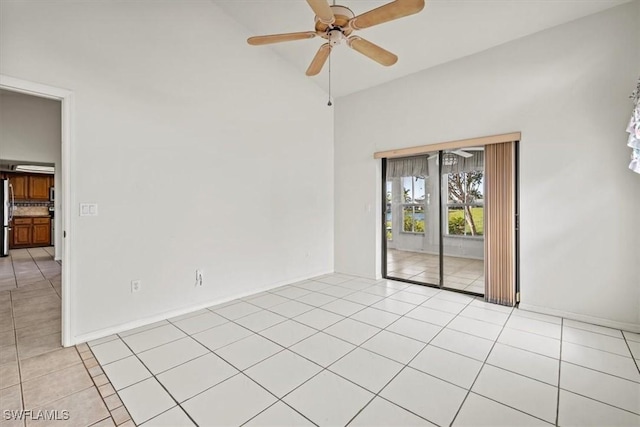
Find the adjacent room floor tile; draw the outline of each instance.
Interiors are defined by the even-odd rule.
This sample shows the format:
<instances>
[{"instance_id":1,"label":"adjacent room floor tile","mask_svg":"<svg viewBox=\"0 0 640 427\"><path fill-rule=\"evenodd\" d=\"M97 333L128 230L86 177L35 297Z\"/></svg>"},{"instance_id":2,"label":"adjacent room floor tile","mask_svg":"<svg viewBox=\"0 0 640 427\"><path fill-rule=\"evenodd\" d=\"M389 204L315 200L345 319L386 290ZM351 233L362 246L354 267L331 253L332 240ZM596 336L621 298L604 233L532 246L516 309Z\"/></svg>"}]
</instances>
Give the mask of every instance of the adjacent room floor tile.
<instances>
[{"instance_id":1,"label":"adjacent room floor tile","mask_svg":"<svg viewBox=\"0 0 640 427\"><path fill-rule=\"evenodd\" d=\"M155 378L150 378L145 380L120 391L118 393L130 414L134 422L139 425L174 406L175 402L158 382Z\"/></svg>"},{"instance_id":2,"label":"adjacent room floor tile","mask_svg":"<svg viewBox=\"0 0 640 427\"><path fill-rule=\"evenodd\" d=\"M159 375L158 379L178 402L182 402L240 372L216 355L210 353L203 356L185 363L167 371Z\"/></svg>"},{"instance_id":3,"label":"adjacent room floor tile","mask_svg":"<svg viewBox=\"0 0 640 427\"><path fill-rule=\"evenodd\" d=\"M319 426L326 426L345 425L372 399L374 395L352 383L328 371L323 371L284 398L285 402L293 407Z\"/></svg>"},{"instance_id":4,"label":"adjacent room floor tile","mask_svg":"<svg viewBox=\"0 0 640 427\"><path fill-rule=\"evenodd\" d=\"M383 389L380 395L394 403L438 425L449 425L452 421L467 393L466 390L411 368L407 367Z\"/></svg>"},{"instance_id":5,"label":"adjacent room floor tile","mask_svg":"<svg viewBox=\"0 0 640 427\"><path fill-rule=\"evenodd\" d=\"M502 403L551 423L555 422L557 406L557 388L541 382L485 364L472 389L476 393Z\"/></svg>"},{"instance_id":6,"label":"adjacent room floor tile","mask_svg":"<svg viewBox=\"0 0 640 427\"><path fill-rule=\"evenodd\" d=\"M239 374L204 392L188 400L182 404L183 409L195 420L198 425L207 426L240 426L275 402L276 398L244 375Z\"/></svg>"},{"instance_id":7,"label":"adjacent room floor tile","mask_svg":"<svg viewBox=\"0 0 640 427\"><path fill-rule=\"evenodd\" d=\"M549 424L539 419L474 393L470 393L463 405L453 424L454 427L462 427L493 426L497 427L540 426L549 426Z\"/></svg>"},{"instance_id":8,"label":"adjacent room floor tile","mask_svg":"<svg viewBox=\"0 0 640 427\"><path fill-rule=\"evenodd\" d=\"M320 366L290 351L285 350L253 366L244 373L277 396L282 397L322 370Z\"/></svg>"}]
</instances>

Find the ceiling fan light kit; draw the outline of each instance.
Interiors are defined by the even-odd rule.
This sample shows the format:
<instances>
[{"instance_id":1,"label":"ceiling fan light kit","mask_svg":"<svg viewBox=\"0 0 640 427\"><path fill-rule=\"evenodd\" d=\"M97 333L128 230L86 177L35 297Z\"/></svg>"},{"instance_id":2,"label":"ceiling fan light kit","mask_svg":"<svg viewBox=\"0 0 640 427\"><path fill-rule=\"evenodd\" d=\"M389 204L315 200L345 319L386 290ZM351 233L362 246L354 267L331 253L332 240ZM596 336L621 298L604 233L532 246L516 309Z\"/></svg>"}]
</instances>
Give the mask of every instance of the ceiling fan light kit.
<instances>
[{"instance_id":1,"label":"ceiling fan light kit","mask_svg":"<svg viewBox=\"0 0 640 427\"><path fill-rule=\"evenodd\" d=\"M339 5L331 5L325 0L306 0L315 14L315 31L271 35L250 37L247 41L251 45L261 45L314 38L318 36L328 41L320 47L307 70L305 75L312 76L319 74L330 55L332 48L344 43L352 49L366 56L384 66L391 66L397 62L397 56L375 44L358 36L352 36L353 31L360 30L418 13L423 9L425 4L425 0L396 0L357 16L347 7Z\"/></svg>"}]
</instances>

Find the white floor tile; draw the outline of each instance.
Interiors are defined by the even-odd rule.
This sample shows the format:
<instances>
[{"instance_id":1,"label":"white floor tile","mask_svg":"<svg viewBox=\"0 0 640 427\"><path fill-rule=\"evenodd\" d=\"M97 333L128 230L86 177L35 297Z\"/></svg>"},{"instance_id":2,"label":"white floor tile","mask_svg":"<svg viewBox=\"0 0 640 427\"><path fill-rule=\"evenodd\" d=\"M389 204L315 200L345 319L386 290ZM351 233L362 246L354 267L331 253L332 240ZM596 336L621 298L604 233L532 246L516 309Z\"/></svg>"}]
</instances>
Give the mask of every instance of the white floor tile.
<instances>
[{"instance_id":1,"label":"white floor tile","mask_svg":"<svg viewBox=\"0 0 640 427\"><path fill-rule=\"evenodd\" d=\"M476 298L467 306L496 311L502 313L509 314L513 311L513 307L503 306L504 305L495 304L487 302L480 298Z\"/></svg>"},{"instance_id":2,"label":"white floor tile","mask_svg":"<svg viewBox=\"0 0 640 427\"><path fill-rule=\"evenodd\" d=\"M260 332L261 335L285 347L289 347L294 344L316 333L316 330L308 326L291 320L285 321Z\"/></svg>"},{"instance_id":3,"label":"white floor tile","mask_svg":"<svg viewBox=\"0 0 640 427\"><path fill-rule=\"evenodd\" d=\"M363 289L362 292L363 292L375 295L381 297L386 297L394 294L398 292L399 292L399 290L390 288L385 286L373 285L373 286Z\"/></svg>"},{"instance_id":4,"label":"white floor tile","mask_svg":"<svg viewBox=\"0 0 640 427\"><path fill-rule=\"evenodd\" d=\"M301 297L297 299L297 301L310 305L317 307L322 306L336 300L337 298L324 294L316 292L312 292L308 294Z\"/></svg>"},{"instance_id":5,"label":"white floor tile","mask_svg":"<svg viewBox=\"0 0 640 427\"><path fill-rule=\"evenodd\" d=\"M246 328L251 330L255 332L259 332L270 327L283 322L288 319L287 318L274 313L269 311L264 310L259 312L246 316L236 320L235 322Z\"/></svg>"},{"instance_id":6,"label":"white floor tile","mask_svg":"<svg viewBox=\"0 0 640 427\"><path fill-rule=\"evenodd\" d=\"M514 316L511 317L506 324L507 329L508 328L519 330L532 333L543 336L556 339L560 339L561 335L561 326L547 322L529 318Z\"/></svg>"},{"instance_id":7,"label":"white floor tile","mask_svg":"<svg viewBox=\"0 0 640 427\"><path fill-rule=\"evenodd\" d=\"M630 341L628 339L627 343L633 356L636 360L640 360L640 342Z\"/></svg>"},{"instance_id":8,"label":"white floor tile","mask_svg":"<svg viewBox=\"0 0 640 427\"><path fill-rule=\"evenodd\" d=\"M506 405L547 421L551 423L555 423L557 404L557 388L541 382L485 364L472 389L473 392L497 401Z\"/></svg>"},{"instance_id":9,"label":"white floor tile","mask_svg":"<svg viewBox=\"0 0 640 427\"><path fill-rule=\"evenodd\" d=\"M298 283L293 286L295 286L299 288L311 291L318 291L332 285L316 281L306 281L304 282Z\"/></svg>"},{"instance_id":10,"label":"white floor tile","mask_svg":"<svg viewBox=\"0 0 640 427\"><path fill-rule=\"evenodd\" d=\"M330 286L317 291L321 293L338 298L343 298L343 297L352 293L356 292L355 290L348 288L340 286Z\"/></svg>"},{"instance_id":11,"label":"white floor tile","mask_svg":"<svg viewBox=\"0 0 640 427\"><path fill-rule=\"evenodd\" d=\"M561 325L563 321L561 317L553 316L515 308L512 312L512 316L519 317L523 317L543 321L554 324Z\"/></svg>"},{"instance_id":12,"label":"white floor tile","mask_svg":"<svg viewBox=\"0 0 640 427\"><path fill-rule=\"evenodd\" d=\"M113 334L105 337L90 341L87 344L92 348L96 346L101 344L119 339L119 335Z\"/></svg>"},{"instance_id":13,"label":"white floor tile","mask_svg":"<svg viewBox=\"0 0 640 427\"><path fill-rule=\"evenodd\" d=\"M176 426L185 427L196 427L193 423L180 407L175 407L159 415L144 423L141 427L178 427Z\"/></svg>"},{"instance_id":14,"label":"white floor tile","mask_svg":"<svg viewBox=\"0 0 640 427\"><path fill-rule=\"evenodd\" d=\"M315 309L315 307L301 303L297 301L290 301L271 307L269 310L287 318L292 318L297 316L301 314Z\"/></svg>"},{"instance_id":15,"label":"white floor tile","mask_svg":"<svg viewBox=\"0 0 640 427\"><path fill-rule=\"evenodd\" d=\"M178 402L182 402L240 372L234 368L215 354L210 353L203 356L185 363L162 373L157 378Z\"/></svg>"},{"instance_id":16,"label":"white floor tile","mask_svg":"<svg viewBox=\"0 0 640 427\"><path fill-rule=\"evenodd\" d=\"M433 339L433 338L442 328L439 326L421 321L405 317L402 317L388 327L387 330L405 336L427 343Z\"/></svg>"},{"instance_id":17,"label":"white floor tile","mask_svg":"<svg viewBox=\"0 0 640 427\"><path fill-rule=\"evenodd\" d=\"M241 425L274 403L276 398L244 375L239 374L204 392L188 400L182 404L183 409L201 426L237 426Z\"/></svg>"},{"instance_id":18,"label":"white floor tile","mask_svg":"<svg viewBox=\"0 0 640 427\"><path fill-rule=\"evenodd\" d=\"M321 309L314 309L309 311L294 318L295 321L299 322L318 330L322 330L344 319L344 317Z\"/></svg>"},{"instance_id":19,"label":"white floor tile","mask_svg":"<svg viewBox=\"0 0 640 427\"><path fill-rule=\"evenodd\" d=\"M356 345L360 345L367 340L380 331L380 329L370 325L350 319L345 319L325 329L324 332L331 335Z\"/></svg>"},{"instance_id":20,"label":"white floor tile","mask_svg":"<svg viewBox=\"0 0 640 427\"><path fill-rule=\"evenodd\" d=\"M429 345L420 352L411 362L409 366L426 373L469 390L482 366L482 362L436 347Z\"/></svg>"},{"instance_id":21,"label":"white floor tile","mask_svg":"<svg viewBox=\"0 0 640 427\"><path fill-rule=\"evenodd\" d=\"M174 322L174 325L186 333L191 335L211 328L226 323L228 320L221 316L206 310L206 313Z\"/></svg>"},{"instance_id":22,"label":"white floor tile","mask_svg":"<svg viewBox=\"0 0 640 427\"><path fill-rule=\"evenodd\" d=\"M120 339L116 339L92 347L91 349L100 364L104 365L129 356L133 354L125 344Z\"/></svg>"},{"instance_id":23,"label":"white floor tile","mask_svg":"<svg viewBox=\"0 0 640 427\"><path fill-rule=\"evenodd\" d=\"M454 319L456 315L450 313L429 308L422 306L416 308L410 312L406 314L406 317L417 319L426 322L432 323L441 326L447 325L450 321Z\"/></svg>"},{"instance_id":24,"label":"white floor tile","mask_svg":"<svg viewBox=\"0 0 640 427\"><path fill-rule=\"evenodd\" d=\"M587 347L565 342L562 347L562 360L568 362L634 381L640 383L640 373L633 359L629 357L625 357Z\"/></svg>"},{"instance_id":25,"label":"white floor tile","mask_svg":"<svg viewBox=\"0 0 640 427\"><path fill-rule=\"evenodd\" d=\"M192 336L195 339L212 351L214 351L220 348L247 337L253 334L251 331L234 323L227 323L220 326L212 328Z\"/></svg>"},{"instance_id":26,"label":"white floor tile","mask_svg":"<svg viewBox=\"0 0 640 427\"><path fill-rule=\"evenodd\" d=\"M284 348L258 335L253 335L219 349L215 351L219 356L239 370L243 370L275 354Z\"/></svg>"},{"instance_id":27,"label":"white floor tile","mask_svg":"<svg viewBox=\"0 0 640 427\"><path fill-rule=\"evenodd\" d=\"M404 291L414 293L422 295L429 297L433 297L441 292L439 289L426 286L418 285L410 285L406 288L402 290Z\"/></svg>"},{"instance_id":28,"label":"white floor tile","mask_svg":"<svg viewBox=\"0 0 640 427\"><path fill-rule=\"evenodd\" d=\"M262 309L254 305L250 304L246 302L240 302L230 305L214 310L214 312L230 320L235 320L248 315L261 311Z\"/></svg>"},{"instance_id":29,"label":"white floor tile","mask_svg":"<svg viewBox=\"0 0 640 427\"><path fill-rule=\"evenodd\" d=\"M295 299L307 294L311 292L310 290L303 289L295 287L296 286L292 286L278 291L275 291L275 294L282 296L286 298Z\"/></svg>"},{"instance_id":30,"label":"white floor tile","mask_svg":"<svg viewBox=\"0 0 640 427\"><path fill-rule=\"evenodd\" d=\"M285 402L297 410L319 426L328 426L345 425L372 399L374 395L350 382L328 371L323 371L290 394L284 398Z\"/></svg>"},{"instance_id":31,"label":"white floor tile","mask_svg":"<svg viewBox=\"0 0 640 427\"><path fill-rule=\"evenodd\" d=\"M354 348L356 346L339 339L321 332L302 341L291 347L291 350L325 367L331 364Z\"/></svg>"},{"instance_id":32,"label":"white floor tile","mask_svg":"<svg viewBox=\"0 0 640 427\"><path fill-rule=\"evenodd\" d=\"M577 426L584 427L588 426L599 427L606 426L615 427L613 426L621 427L625 426L632 427L640 426L640 416L596 401L564 390L560 390L559 409L559 415L558 424L561 426Z\"/></svg>"},{"instance_id":33,"label":"white floor tile","mask_svg":"<svg viewBox=\"0 0 640 427\"><path fill-rule=\"evenodd\" d=\"M434 296L435 300L436 299L444 300L452 302L460 303L461 304L466 305L473 301L476 298L473 296L460 293L448 291L443 291Z\"/></svg>"},{"instance_id":34,"label":"white floor tile","mask_svg":"<svg viewBox=\"0 0 640 427\"><path fill-rule=\"evenodd\" d=\"M416 305L388 298L387 298L377 303L372 305L372 307L399 315L404 315L415 308Z\"/></svg>"},{"instance_id":35,"label":"white floor tile","mask_svg":"<svg viewBox=\"0 0 640 427\"><path fill-rule=\"evenodd\" d=\"M640 334L638 333L636 333L624 331L624 336L628 342L636 342L640 343Z\"/></svg>"},{"instance_id":36,"label":"white floor tile","mask_svg":"<svg viewBox=\"0 0 640 427\"><path fill-rule=\"evenodd\" d=\"M266 309L274 306L280 304L281 304L286 302L290 300L285 297L269 293L267 294L251 300L250 299L250 303Z\"/></svg>"},{"instance_id":37,"label":"white floor tile","mask_svg":"<svg viewBox=\"0 0 640 427\"><path fill-rule=\"evenodd\" d=\"M206 348L189 336L138 354L138 356L144 363L154 374L158 374L166 370L193 359L208 353Z\"/></svg>"},{"instance_id":38,"label":"white floor tile","mask_svg":"<svg viewBox=\"0 0 640 427\"><path fill-rule=\"evenodd\" d=\"M626 410L640 415L640 384L627 380L561 361L561 367L560 386L561 388Z\"/></svg>"},{"instance_id":39,"label":"white floor tile","mask_svg":"<svg viewBox=\"0 0 640 427\"><path fill-rule=\"evenodd\" d=\"M372 295L374 294L363 292L358 292L345 296L344 299L347 300L368 306L376 303L382 300L383 298L382 296Z\"/></svg>"},{"instance_id":40,"label":"white floor tile","mask_svg":"<svg viewBox=\"0 0 640 427\"><path fill-rule=\"evenodd\" d=\"M421 305L425 307L458 315L466 306L466 304L444 300L436 297L440 296L437 295L427 301Z\"/></svg>"},{"instance_id":41,"label":"white floor tile","mask_svg":"<svg viewBox=\"0 0 640 427\"><path fill-rule=\"evenodd\" d=\"M463 405L453 424L454 427L477 427L481 426L494 427L548 426L549 424L541 420L489 399L474 393L470 393Z\"/></svg>"},{"instance_id":42,"label":"white floor tile","mask_svg":"<svg viewBox=\"0 0 640 427\"><path fill-rule=\"evenodd\" d=\"M438 425L449 425L452 421L468 391L411 368L407 367L384 388L380 394L384 398Z\"/></svg>"},{"instance_id":43,"label":"white floor tile","mask_svg":"<svg viewBox=\"0 0 640 427\"><path fill-rule=\"evenodd\" d=\"M403 409L396 405L391 403L384 399L377 397L367 406L349 425L349 427L402 427L421 426L426 427L435 425Z\"/></svg>"},{"instance_id":44,"label":"white floor tile","mask_svg":"<svg viewBox=\"0 0 640 427\"><path fill-rule=\"evenodd\" d=\"M366 306L346 300L338 299L323 306L322 309L347 317L352 315L360 311L366 307Z\"/></svg>"},{"instance_id":45,"label":"white floor tile","mask_svg":"<svg viewBox=\"0 0 640 427\"><path fill-rule=\"evenodd\" d=\"M250 377L265 388L280 398L288 393L322 370L321 367L298 355L290 351L285 350L253 366L245 372Z\"/></svg>"},{"instance_id":46,"label":"white floor tile","mask_svg":"<svg viewBox=\"0 0 640 427\"><path fill-rule=\"evenodd\" d=\"M630 353L625 341L622 337L618 338L589 331L565 326L563 329L563 334L562 338L563 342L568 342L601 350L617 354L626 357L630 357Z\"/></svg>"},{"instance_id":47,"label":"white floor tile","mask_svg":"<svg viewBox=\"0 0 640 427\"><path fill-rule=\"evenodd\" d=\"M128 357L103 366L103 369L113 386L116 390L120 390L152 376L151 374L147 369L139 360L136 356L130 356Z\"/></svg>"},{"instance_id":48,"label":"white floor tile","mask_svg":"<svg viewBox=\"0 0 640 427\"><path fill-rule=\"evenodd\" d=\"M623 338L622 333L620 330L605 327L577 321L569 319L565 319L563 325L567 327L593 332L617 338Z\"/></svg>"},{"instance_id":49,"label":"white floor tile","mask_svg":"<svg viewBox=\"0 0 640 427\"><path fill-rule=\"evenodd\" d=\"M496 343L486 363L547 383L557 387L559 380L559 360L534 353L499 343Z\"/></svg>"},{"instance_id":50,"label":"white floor tile","mask_svg":"<svg viewBox=\"0 0 640 427\"><path fill-rule=\"evenodd\" d=\"M315 278L313 280L323 283L329 284L332 285L337 285L348 281L352 278L337 274L331 274L333 275L329 275Z\"/></svg>"},{"instance_id":51,"label":"white floor tile","mask_svg":"<svg viewBox=\"0 0 640 427\"><path fill-rule=\"evenodd\" d=\"M247 427L284 427L313 426L311 422L282 402L277 402L244 425Z\"/></svg>"},{"instance_id":52,"label":"white floor tile","mask_svg":"<svg viewBox=\"0 0 640 427\"><path fill-rule=\"evenodd\" d=\"M489 353L493 344L493 341L449 329L443 329L431 342L431 344L444 349L481 361L484 361Z\"/></svg>"},{"instance_id":53,"label":"white floor tile","mask_svg":"<svg viewBox=\"0 0 640 427\"><path fill-rule=\"evenodd\" d=\"M191 312L178 316L168 319L168 321L175 324L177 322L193 317L209 313L211 313L211 311L205 308L206 309L202 309L195 311Z\"/></svg>"},{"instance_id":54,"label":"white floor tile","mask_svg":"<svg viewBox=\"0 0 640 427\"><path fill-rule=\"evenodd\" d=\"M560 355L560 341L555 339L514 329L504 328L497 342L505 344L554 358L559 359Z\"/></svg>"},{"instance_id":55,"label":"white floor tile","mask_svg":"<svg viewBox=\"0 0 640 427\"><path fill-rule=\"evenodd\" d=\"M409 362L425 345L423 342L384 330L370 339L362 345L362 347L389 358L405 364Z\"/></svg>"},{"instance_id":56,"label":"white floor tile","mask_svg":"<svg viewBox=\"0 0 640 427\"><path fill-rule=\"evenodd\" d=\"M395 321L401 317L395 314L373 308L368 307L362 310L351 316L352 319L380 328L384 328L388 326Z\"/></svg>"},{"instance_id":57,"label":"white floor tile","mask_svg":"<svg viewBox=\"0 0 640 427\"><path fill-rule=\"evenodd\" d=\"M416 305L420 305L430 298L429 296L417 294L412 292L408 292L403 290L392 295L389 298Z\"/></svg>"},{"instance_id":58,"label":"white floor tile","mask_svg":"<svg viewBox=\"0 0 640 427\"><path fill-rule=\"evenodd\" d=\"M504 313L498 312L494 310L485 308L480 308L475 306L469 305L459 315L466 317L502 326L505 324L509 316L509 313Z\"/></svg>"},{"instance_id":59,"label":"white floor tile","mask_svg":"<svg viewBox=\"0 0 640 427\"><path fill-rule=\"evenodd\" d=\"M498 337L503 327L494 324L460 316L458 316L447 325L447 329L451 329L477 336L488 340L495 341Z\"/></svg>"},{"instance_id":60,"label":"white floor tile","mask_svg":"<svg viewBox=\"0 0 640 427\"><path fill-rule=\"evenodd\" d=\"M357 348L330 366L330 370L374 393L378 392L402 369L404 365L361 348Z\"/></svg>"},{"instance_id":61,"label":"white floor tile","mask_svg":"<svg viewBox=\"0 0 640 427\"><path fill-rule=\"evenodd\" d=\"M167 325L170 323L166 320L162 320L162 321L155 322L150 324L139 327L122 332L119 333L120 337L124 337L136 334L142 332L157 328L158 327Z\"/></svg>"},{"instance_id":62,"label":"white floor tile","mask_svg":"<svg viewBox=\"0 0 640 427\"><path fill-rule=\"evenodd\" d=\"M133 420L138 425L175 406L175 402L158 382L155 378L150 378L117 392Z\"/></svg>"},{"instance_id":63,"label":"white floor tile","mask_svg":"<svg viewBox=\"0 0 640 427\"><path fill-rule=\"evenodd\" d=\"M132 350L137 353L177 340L186 336L183 332L171 324L168 324L163 326L132 335L122 338Z\"/></svg>"}]
</instances>

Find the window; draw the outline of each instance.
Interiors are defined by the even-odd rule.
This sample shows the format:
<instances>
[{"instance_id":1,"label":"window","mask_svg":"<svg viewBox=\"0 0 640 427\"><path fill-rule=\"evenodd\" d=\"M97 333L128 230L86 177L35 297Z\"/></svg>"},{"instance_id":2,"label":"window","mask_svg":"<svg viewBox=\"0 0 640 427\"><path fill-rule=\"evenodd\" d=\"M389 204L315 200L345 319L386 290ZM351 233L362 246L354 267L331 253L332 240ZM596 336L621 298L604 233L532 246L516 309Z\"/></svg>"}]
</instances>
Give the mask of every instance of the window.
<instances>
[{"instance_id":1,"label":"window","mask_svg":"<svg viewBox=\"0 0 640 427\"><path fill-rule=\"evenodd\" d=\"M446 218L448 235L465 236L483 236L484 232L484 171L471 171L445 174L444 178L447 194Z\"/></svg>"},{"instance_id":2,"label":"window","mask_svg":"<svg viewBox=\"0 0 640 427\"><path fill-rule=\"evenodd\" d=\"M392 208L393 194L392 189L393 185L392 181L386 181L386 200L385 207L386 205L385 214L385 218L386 234L387 240L391 241L393 239L392 224Z\"/></svg>"},{"instance_id":3,"label":"window","mask_svg":"<svg viewBox=\"0 0 640 427\"><path fill-rule=\"evenodd\" d=\"M420 176L413 176L411 177L401 177L401 184L403 192L402 197L403 226L402 231L408 233L425 233L425 178Z\"/></svg>"}]
</instances>

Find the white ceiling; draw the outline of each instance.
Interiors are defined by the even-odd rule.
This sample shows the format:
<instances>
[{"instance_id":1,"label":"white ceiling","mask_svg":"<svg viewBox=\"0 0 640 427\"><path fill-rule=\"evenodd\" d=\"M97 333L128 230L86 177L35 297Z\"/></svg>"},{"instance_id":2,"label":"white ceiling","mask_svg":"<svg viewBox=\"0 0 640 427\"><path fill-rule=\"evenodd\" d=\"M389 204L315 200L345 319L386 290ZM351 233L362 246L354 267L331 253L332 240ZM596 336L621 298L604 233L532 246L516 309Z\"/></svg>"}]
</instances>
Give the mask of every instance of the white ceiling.
<instances>
[{"instance_id":1,"label":"white ceiling","mask_svg":"<svg viewBox=\"0 0 640 427\"><path fill-rule=\"evenodd\" d=\"M333 50L331 64L332 96L341 96L384 83L412 73L469 55L551 27L555 26L625 3L630 0L428 0L425 9L418 14L357 32L361 36L400 56L398 63L390 67L383 67L345 46L340 46ZM314 15L305 0L212 0L254 35L314 30ZM246 49L271 49L288 61L303 74L324 39L311 39L267 46L247 46ZM338 0L337 3L349 7L357 15L389 2L382 0ZM324 89L328 90L328 73L326 64L323 72L312 79Z\"/></svg>"}]
</instances>

